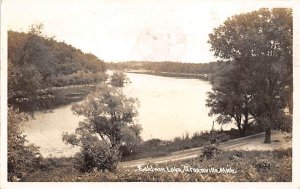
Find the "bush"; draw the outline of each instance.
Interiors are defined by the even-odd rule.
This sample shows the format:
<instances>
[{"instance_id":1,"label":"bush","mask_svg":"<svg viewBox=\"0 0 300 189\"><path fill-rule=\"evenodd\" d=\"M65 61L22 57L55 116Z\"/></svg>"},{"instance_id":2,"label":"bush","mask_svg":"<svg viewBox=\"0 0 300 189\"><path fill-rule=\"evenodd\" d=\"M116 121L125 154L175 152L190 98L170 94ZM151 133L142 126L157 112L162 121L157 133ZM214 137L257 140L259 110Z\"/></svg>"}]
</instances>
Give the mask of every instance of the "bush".
<instances>
[{"instance_id":1,"label":"bush","mask_svg":"<svg viewBox=\"0 0 300 189\"><path fill-rule=\"evenodd\" d=\"M200 154L200 157L205 157L207 159L214 159L212 158L216 157L216 155L220 153L220 151L216 145L212 145L210 144L206 146L204 146L201 156Z\"/></svg>"},{"instance_id":2,"label":"bush","mask_svg":"<svg viewBox=\"0 0 300 189\"><path fill-rule=\"evenodd\" d=\"M125 82L128 80L128 79L125 74L124 72L114 72L110 77L110 81L113 86L118 87L123 87Z\"/></svg>"},{"instance_id":3,"label":"bush","mask_svg":"<svg viewBox=\"0 0 300 189\"><path fill-rule=\"evenodd\" d=\"M116 167L119 159L117 147L113 147L108 143L106 141L100 140L95 136L90 135L86 135L86 137L80 141L82 141L81 151L76 155L75 166L75 168L82 172L89 172L95 170L93 169L100 170L107 170L111 171L115 170Z\"/></svg>"},{"instance_id":4,"label":"bush","mask_svg":"<svg viewBox=\"0 0 300 189\"><path fill-rule=\"evenodd\" d=\"M241 161L244 157L244 154L242 152L238 151L233 151L231 157L230 155L229 160L234 161L239 161L237 162Z\"/></svg>"},{"instance_id":5,"label":"bush","mask_svg":"<svg viewBox=\"0 0 300 189\"><path fill-rule=\"evenodd\" d=\"M157 138L153 139L150 139L144 142L144 145L147 146L152 147L156 147L163 142L162 141L161 139L155 139Z\"/></svg>"},{"instance_id":6,"label":"bush","mask_svg":"<svg viewBox=\"0 0 300 189\"><path fill-rule=\"evenodd\" d=\"M121 136L122 140L121 141L121 145L119 149L120 154L122 157L126 157L135 154L139 146L141 145L142 139L140 136L141 126L137 125L133 125L135 126L125 127L124 126L121 130Z\"/></svg>"},{"instance_id":7,"label":"bush","mask_svg":"<svg viewBox=\"0 0 300 189\"><path fill-rule=\"evenodd\" d=\"M230 136L224 133L211 133L210 140L211 143L213 144L217 143L216 144L224 142L227 142L230 138Z\"/></svg>"},{"instance_id":8,"label":"bush","mask_svg":"<svg viewBox=\"0 0 300 189\"><path fill-rule=\"evenodd\" d=\"M257 161L256 160L254 164L257 170L260 171L264 169L269 169L271 168L271 164L270 160L266 159L261 159Z\"/></svg>"}]
</instances>

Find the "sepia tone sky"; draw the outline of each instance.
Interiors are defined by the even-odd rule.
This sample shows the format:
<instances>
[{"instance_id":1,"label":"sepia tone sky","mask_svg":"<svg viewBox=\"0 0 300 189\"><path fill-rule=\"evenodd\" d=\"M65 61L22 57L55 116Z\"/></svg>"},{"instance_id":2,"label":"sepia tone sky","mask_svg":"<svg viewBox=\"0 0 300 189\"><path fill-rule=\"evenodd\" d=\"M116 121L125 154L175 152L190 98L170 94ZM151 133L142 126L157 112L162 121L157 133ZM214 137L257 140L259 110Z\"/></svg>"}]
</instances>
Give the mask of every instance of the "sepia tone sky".
<instances>
[{"instance_id":1,"label":"sepia tone sky","mask_svg":"<svg viewBox=\"0 0 300 189\"><path fill-rule=\"evenodd\" d=\"M221 24L230 16L244 12L252 11L264 7L268 8L285 6L282 0L280 4L263 1L227 1L226 3L221 1L179 0L89 0L20 0L4 0L5 12L7 19L8 29L19 31L26 31L31 24L43 23L45 27L44 32L50 36L54 36L59 41L63 41L83 51L92 53L104 61L111 62L134 60L161 61L177 61L186 62L203 63L216 60L212 52L209 51L210 47L208 43L208 34L212 32L214 27L218 27Z\"/></svg>"}]
</instances>

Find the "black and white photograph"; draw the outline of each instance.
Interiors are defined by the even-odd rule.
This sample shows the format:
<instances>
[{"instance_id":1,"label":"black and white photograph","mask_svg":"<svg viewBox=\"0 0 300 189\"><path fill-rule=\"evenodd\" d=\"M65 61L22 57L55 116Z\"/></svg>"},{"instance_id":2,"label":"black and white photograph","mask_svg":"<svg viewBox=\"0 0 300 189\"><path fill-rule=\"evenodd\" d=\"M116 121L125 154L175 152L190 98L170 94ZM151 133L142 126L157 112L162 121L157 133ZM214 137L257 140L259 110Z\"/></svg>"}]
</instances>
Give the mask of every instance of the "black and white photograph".
<instances>
[{"instance_id":1,"label":"black and white photograph","mask_svg":"<svg viewBox=\"0 0 300 189\"><path fill-rule=\"evenodd\" d=\"M102 183L110 184L123 182L135 184L135 188L155 183L183 184L181 188L194 184L205 184L231 187L227 184L273 183L272 187L299 188L299 153L293 148L300 148L295 138L299 133L299 109L297 105L297 84L300 79L295 56L299 45L295 37L300 32L296 28L299 1L233 0L229 1L187 0L40 0L1 0L1 188L44 186L62 182L80 188L76 183L100 187ZM197 189L202 185L193 185Z\"/></svg>"}]
</instances>

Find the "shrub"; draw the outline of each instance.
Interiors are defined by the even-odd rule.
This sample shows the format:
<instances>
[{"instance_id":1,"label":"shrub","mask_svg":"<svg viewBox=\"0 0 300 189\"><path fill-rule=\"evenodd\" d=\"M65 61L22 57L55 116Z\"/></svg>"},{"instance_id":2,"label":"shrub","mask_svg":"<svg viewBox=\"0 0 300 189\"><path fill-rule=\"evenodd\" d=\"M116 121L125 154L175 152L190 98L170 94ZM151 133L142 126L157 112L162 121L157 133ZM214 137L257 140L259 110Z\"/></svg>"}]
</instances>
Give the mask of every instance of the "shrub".
<instances>
[{"instance_id":1,"label":"shrub","mask_svg":"<svg viewBox=\"0 0 300 189\"><path fill-rule=\"evenodd\" d=\"M201 156L200 154L200 157L205 157L207 159L214 159L212 158L216 157L217 154L221 152L220 151L217 146L218 145L214 145L210 144L206 146L204 146Z\"/></svg>"},{"instance_id":2,"label":"shrub","mask_svg":"<svg viewBox=\"0 0 300 189\"><path fill-rule=\"evenodd\" d=\"M113 86L118 87L123 87L125 82L128 80L128 79L125 74L124 72L114 72L110 77L110 81Z\"/></svg>"},{"instance_id":3,"label":"shrub","mask_svg":"<svg viewBox=\"0 0 300 189\"><path fill-rule=\"evenodd\" d=\"M162 140L160 139L155 139L157 138L153 139L150 139L144 142L144 145L147 146L151 147L155 147L162 143Z\"/></svg>"},{"instance_id":4,"label":"shrub","mask_svg":"<svg viewBox=\"0 0 300 189\"><path fill-rule=\"evenodd\" d=\"M135 125L133 126L127 127L123 127L121 130L121 145L119 149L120 153L121 156L124 157L135 154L139 146L141 145L142 139L139 135L140 135L141 128L139 125Z\"/></svg>"},{"instance_id":5,"label":"shrub","mask_svg":"<svg viewBox=\"0 0 300 189\"><path fill-rule=\"evenodd\" d=\"M210 140L211 143L213 144L217 143L216 144L223 142L227 142L230 138L230 136L224 133L211 133Z\"/></svg>"},{"instance_id":6,"label":"shrub","mask_svg":"<svg viewBox=\"0 0 300 189\"><path fill-rule=\"evenodd\" d=\"M259 171L263 169L270 169L271 167L271 162L267 159L261 159L257 161L256 160L255 165L256 169Z\"/></svg>"},{"instance_id":7,"label":"shrub","mask_svg":"<svg viewBox=\"0 0 300 189\"><path fill-rule=\"evenodd\" d=\"M238 151L233 151L231 157L230 155L229 160L234 161L241 161L242 159L243 157L244 159L244 154L242 152Z\"/></svg>"},{"instance_id":8,"label":"shrub","mask_svg":"<svg viewBox=\"0 0 300 189\"><path fill-rule=\"evenodd\" d=\"M191 138L193 140L204 139L208 139L210 134L208 131L202 132L204 131L198 132L199 131L195 132Z\"/></svg>"},{"instance_id":9,"label":"shrub","mask_svg":"<svg viewBox=\"0 0 300 189\"><path fill-rule=\"evenodd\" d=\"M95 169L98 170L107 170L111 171L115 170L116 167L119 159L117 147L113 147L108 143L106 141L100 140L95 136L93 136L89 134L88 134L84 137L86 138L81 139L82 143L81 150L78 154L76 154L75 166L79 171L84 172L89 172Z\"/></svg>"}]
</instances>

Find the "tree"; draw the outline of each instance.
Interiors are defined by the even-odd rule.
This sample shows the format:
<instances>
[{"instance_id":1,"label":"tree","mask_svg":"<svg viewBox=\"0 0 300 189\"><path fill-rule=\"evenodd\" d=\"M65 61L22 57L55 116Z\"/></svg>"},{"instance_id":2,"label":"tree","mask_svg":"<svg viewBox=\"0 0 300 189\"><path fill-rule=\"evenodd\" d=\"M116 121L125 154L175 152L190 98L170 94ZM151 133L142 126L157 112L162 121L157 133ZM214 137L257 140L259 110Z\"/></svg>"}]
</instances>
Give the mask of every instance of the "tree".
<instances>
[{"instance_id":1,"label":"tree","mask_svg":"<svg viewBox=\"0 0 300 189\"><path fill-rule=\"evenodd\" d=\"M29 117L25 114L20 112L16 109L9 107L8 110L8 152L7 156L8 160L8 181L17 181L23 177L31 171L38 167L42 159L41 155L37 147L33 145L27 144L26 136L22 134L23 132L23 128L24 122L26 122Z\"/></svg>"},{"instance_id":2,"label":"tree","mask_svg":"<svg viewBox=\"0 0 300 189\"><path fill-rule=\"evenodd\" d=\"M26 101L30 102L32 106L39 106L39 99L35 97L39 96L39 90L43 88L47 87L46 76L39 69L38 65L45 65L44 70L47 70L49 64L49 53L47 53L47 48L45 48L39 39L41 37L45 37L42 31L44 25L41 24L37 25L32 25L29 29L29 31L26 37L17 36L9 32L8 41L8 100L9 104L15 105L22 101Z\"/></svg>"},{"instance_id":3,"label":"tree","mask_svg":"<svg viewBox=\"0 0 300 189\"><path fill-rule=\"evenodd\" d=\"M85 119L79 123L79 126L76 130L75 134L63 134L64 141L73 145L81 146L81 156L86 156L84 163L91 167L95 166L99 169L107 168L109 169L114 166L96 166L98 165L102 165L104 161L115 162L119 159L114 157L118 155L120 145L125 144L131 145L130 142L138 141L141 128L137 124L135 118L138 113L136 107L136 99L126 97L121 90L113 87L102 85L93 93L88 96L84 102L73 105L72 109L75 114L79 116L83 116ZM103 146L101 147L109 151L109 157L97 161L97 157L91 156L91 147L87 144L92 144L92 146ZM91 166L89 162L97 162ZM93 158L93 161L88 160ZM92 139L87 141L88 138ZM111 162L109 165L113 165Z\"/></svg>"},{"instance_id":4,"label":"tree","mask_svg":"<svg viewBox=\"0 0 300 189\"><path fill-rule=\"evenodd\" d=\"M264 127L266 132L265 141L268 144L271 140L271 131L272 127L278 127L278 114L282 115L282 109L288 106L292 114L292 90L293 86L292 79L292 56L293 52L292 47L293 34L292 15L292 9L276 8L271 10L267 9L262 9L248 13L233 16L225 21L222 25L214 29L213 33L209 34L209 42L212 50L216 56L226 60L232 60L238 65L243 68L244 72L252 90L249 90L247 95L253 96L255 105L251 113L260 124Z\"/></svg>"},{"instance_id":5,"label":"tree","mask_svg":"<svg viewBox=\"0 0 300 189\"><path fill-rule=\"evenodd\" d=\"M127 79L127 78L124 72L118 71L119 72L115 72L111 75L110 80L111 80L111 84L116 87L123 87L125 82Z\"/></svg>"},{"instance_id":6,"label":"tree","mask_svg":"<svg viewBox=\"0 0 300 189\"><path fill-rule=\"evenodd\" d=\"M248 83L245 83L241 71L236 65L231 65L219 70L218 75L214 80L213 85L213 91L208 93L208 98L206 101L206 106L210 108L209 116L218 115L217 119L216 121L220 124L225 124L234 120L238 128L240 136L244 136L246 131L253 123L253 117L250 112L250 108L252 103L252 98L247 94L248 87Z\"/></svg>"}]
</instances>

